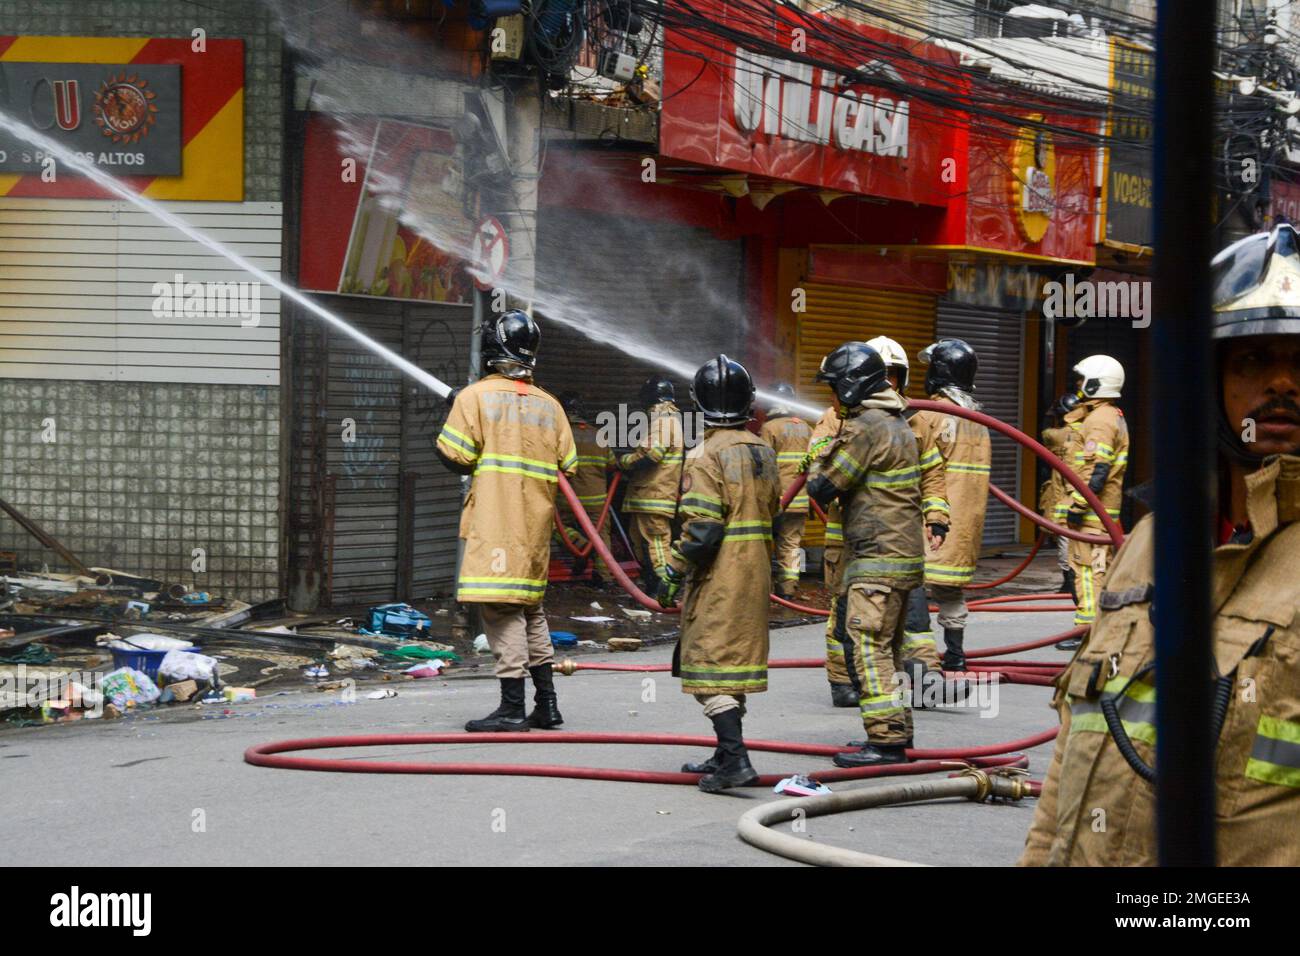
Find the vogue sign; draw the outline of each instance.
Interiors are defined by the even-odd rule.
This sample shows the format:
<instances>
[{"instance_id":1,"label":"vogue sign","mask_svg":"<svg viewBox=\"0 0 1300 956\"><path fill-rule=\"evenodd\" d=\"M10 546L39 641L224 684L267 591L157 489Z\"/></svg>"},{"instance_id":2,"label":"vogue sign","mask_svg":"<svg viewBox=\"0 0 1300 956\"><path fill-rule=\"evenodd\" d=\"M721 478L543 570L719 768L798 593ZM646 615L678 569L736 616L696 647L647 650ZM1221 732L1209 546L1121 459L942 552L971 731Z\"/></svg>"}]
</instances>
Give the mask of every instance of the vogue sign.
<instances>
[{"instance_id":1,"label":"vogue sign","mask_svg":"<svg viewBox=\"0 0 1300 956\"><path fill-rule=\"evenodd\" d=\"M744 133L777 136L796 141L826 145L888 157L907 158L910 102L853 90L849 79L810 65L777 59L737 49L733 85L732 116L736 127ZM877 64L877 69L886 70L901 83L901 78L891 69ZM858 72L870 72L870 64Z\"/></svg>"}]
</instances>

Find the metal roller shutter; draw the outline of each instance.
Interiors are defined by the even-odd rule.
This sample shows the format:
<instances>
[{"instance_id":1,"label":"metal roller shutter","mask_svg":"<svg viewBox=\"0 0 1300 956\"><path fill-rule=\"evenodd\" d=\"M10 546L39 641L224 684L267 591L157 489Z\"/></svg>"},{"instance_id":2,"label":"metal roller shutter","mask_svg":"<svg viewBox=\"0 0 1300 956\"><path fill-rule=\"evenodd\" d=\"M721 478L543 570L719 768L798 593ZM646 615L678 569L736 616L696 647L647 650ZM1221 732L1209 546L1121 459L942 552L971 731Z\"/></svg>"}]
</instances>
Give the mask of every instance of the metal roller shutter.
<instances>
[{"instance_id":1,"label":"metal roller shutter","mask_svg":"<svg viewBox=\"0 0 1300 956\"><path fill-rule=\"evenodd\" d=\"M571 303L568 308L536 311L543 328L536 382L556 395L571 388L582 395L593 415L626 402L635 408L637 391L644 379L666 371L645 357L657 353L670 357L686 369L694 369L720 350L739 357L744 323L737 318L742 296L743 263L741 242L719 240L703 229L550 206L539 213L537 279L541 301ZM687 384L681 373L668 375L675 381L679 406L689 404ZM591 336L560 319L579 323Z\"/></svg>"},{"instance_id":2,"label":"metal roller shutter","mask_svg":"<svg viewBox=\"0 0 1300 956\"><path fill-rule=\"evenodd\" d=\"M294 334L294 417L291 458L290 551L295 588L306 590L305 603L343 606L428 596L435 587L452 583L459 507L459 481L436 462L431 443L446 414L445 405L357 343L310 318L298 317ZM330 297L329 308L368 335L413 360L439 377L458 385L465 381L472 310L465 306L421 305L355 297ZM344 419L355 421L355 441L346 444L342 439Z\"/></svg>"},{"instance_id":3,"label":"metal roller shutter","mask_svg":"<svg viewBox=\"0 0 1300 956\"><path fill-rule=\"evenodd\" d=\"M934 340L936 298L930 295L810 281L801 284L807 294L806 309L798 323L798 386L801 394L829 404L829 393L825 385L814 381L824 355L847 341L864 341L882 334L897 340L907 352L915 370L915 355ZM920 376L913 374L907 392L911 397L921 397Z\"/></svg>"},{"instance_id":4,"label":"metal roller shutter","mask_svg":"<svg viewBox=\"0 0 1300 956\"><path fill-rule=\"evenodd\" d=\"M805 280L800 286L806 291L806 310L798 321L797 372L799 394L819 405L830 403L830 393L825 385L814 380L824 355L847 341L862 341L881 335L892 337L903 346L915 367L915 354L934 340L936 298L931 295ZM814 518L806 523L804 546L815 547L824 544L824 525ZM912 373L907 391L908 396L921 397L920 376Z\"/></svg>"},{"instance_id":5,"label":"metal roller shutter","mask_svg":"<svg viewBox=\"0 0 1300 956\"><path fill-rule=\"evenodd\" d=\"M937 337L960 338L972 346L978 355L976 395L986 413L1017 428L1021 428L1022 343L1025 312L942 302L938 306ZM1020 445L995 432L991 434L992 448L991 481L1008 494L1020 501ZM984 527L983 546L990 547L1015 543L1018 539L1018 516L1007 507L990 498Z\"/></svg>"}]
</instances>

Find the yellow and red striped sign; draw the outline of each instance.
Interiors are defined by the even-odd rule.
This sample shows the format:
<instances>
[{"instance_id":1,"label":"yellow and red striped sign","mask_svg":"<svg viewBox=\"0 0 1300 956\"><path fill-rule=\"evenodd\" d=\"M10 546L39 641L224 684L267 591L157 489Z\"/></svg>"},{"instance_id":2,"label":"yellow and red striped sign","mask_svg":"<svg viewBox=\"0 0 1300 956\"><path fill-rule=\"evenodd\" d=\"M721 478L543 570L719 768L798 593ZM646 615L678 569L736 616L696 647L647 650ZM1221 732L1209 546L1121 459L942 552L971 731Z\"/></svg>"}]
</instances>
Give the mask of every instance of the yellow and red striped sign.
<instances>
[{"instance_id":1,"label":"yellow and red striped sign","mask_svg":"<svg viewBox=\"0 0 1300 956\"><path fill-rule=\"evenodd\" d=\"M169 200L243 201L244 195L243 103L244 99L244 41L239 39L204 39L201 52L191 38L101 38L45 36L0 36L0 62L139 64L178 64L181 68L182 174L178 176L119 176L131 188L150 198ZM63 176L46 183L39 173L0 175L0 196L54 198L115 198L92 183L78 176Z\"/></svg>"}]
</instances>

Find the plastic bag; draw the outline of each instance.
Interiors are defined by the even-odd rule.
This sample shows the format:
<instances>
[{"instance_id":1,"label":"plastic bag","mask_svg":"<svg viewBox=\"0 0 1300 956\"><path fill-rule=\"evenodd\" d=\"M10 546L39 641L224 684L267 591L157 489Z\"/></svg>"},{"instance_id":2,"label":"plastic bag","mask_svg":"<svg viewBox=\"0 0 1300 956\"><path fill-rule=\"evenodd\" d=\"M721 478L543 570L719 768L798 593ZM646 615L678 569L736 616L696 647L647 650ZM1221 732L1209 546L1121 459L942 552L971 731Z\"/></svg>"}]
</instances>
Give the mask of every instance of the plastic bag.
<instances>
[{"instance_id":1,"label":"plastic bag","mask_svg":"<svg viewBox=\"0 0 1300 956\"><path fill-rule=\"evenodd\" d=\"M141 650L170 651L181 650L195 646L192 642L160 634L148 633L142 633L109 641L108 646L114 648L124 650Z\"/></svg>"},{"instance_id":2,"label":"plastic bag","mask_svg":"<svg viewBox=\"0 0 1300 956\"><path fill-rule=\"evenodd\" d=\"M107 674L102 679L100 690L106 700L110 701L120 712L130 706L153 703L160 695L160 691L154 682L143 672L124 666Z\"/></svg>"},{"instance_id":3,"label":"plastic bag","mask_svg":"<svg viewBox=\"0 0 1300 956\"><path fill-rule=\"evenodd\" d=\"M217 674L217 659L208 656L183 650L172 650L167 653L159 666L158 674L168 682L177 682L189 679L212 682Z\"/></svg>"}]
</instances>

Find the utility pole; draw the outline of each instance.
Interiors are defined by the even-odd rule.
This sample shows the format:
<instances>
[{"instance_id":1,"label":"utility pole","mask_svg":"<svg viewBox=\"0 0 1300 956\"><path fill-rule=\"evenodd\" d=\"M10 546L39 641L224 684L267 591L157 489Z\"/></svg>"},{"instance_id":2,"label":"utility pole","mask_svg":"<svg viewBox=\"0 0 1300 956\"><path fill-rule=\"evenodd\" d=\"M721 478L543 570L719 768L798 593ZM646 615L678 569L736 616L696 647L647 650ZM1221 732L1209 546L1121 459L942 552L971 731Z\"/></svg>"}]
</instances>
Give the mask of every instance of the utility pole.
<instances>
[{"instance_id":1,"label":"utility pole","mask_svg":"<svg viewBox=\"0 0 1300 956\"><path fill-rule=\"evenodd\" d=\"M1157 839L1161 866L1212 866L1215 861L1215 741L1212 734L1212 650L1211 565L1217 492L1214 431L1205 425L1218 415L1211 336L1211 291L1208 265L1213 253L1213 192L1215 0L1158 0L1155 163L1154 348L1155 407L1165 411L1153 433L1156 466L1155 557Z\"/></svg>"}]
</instances>

